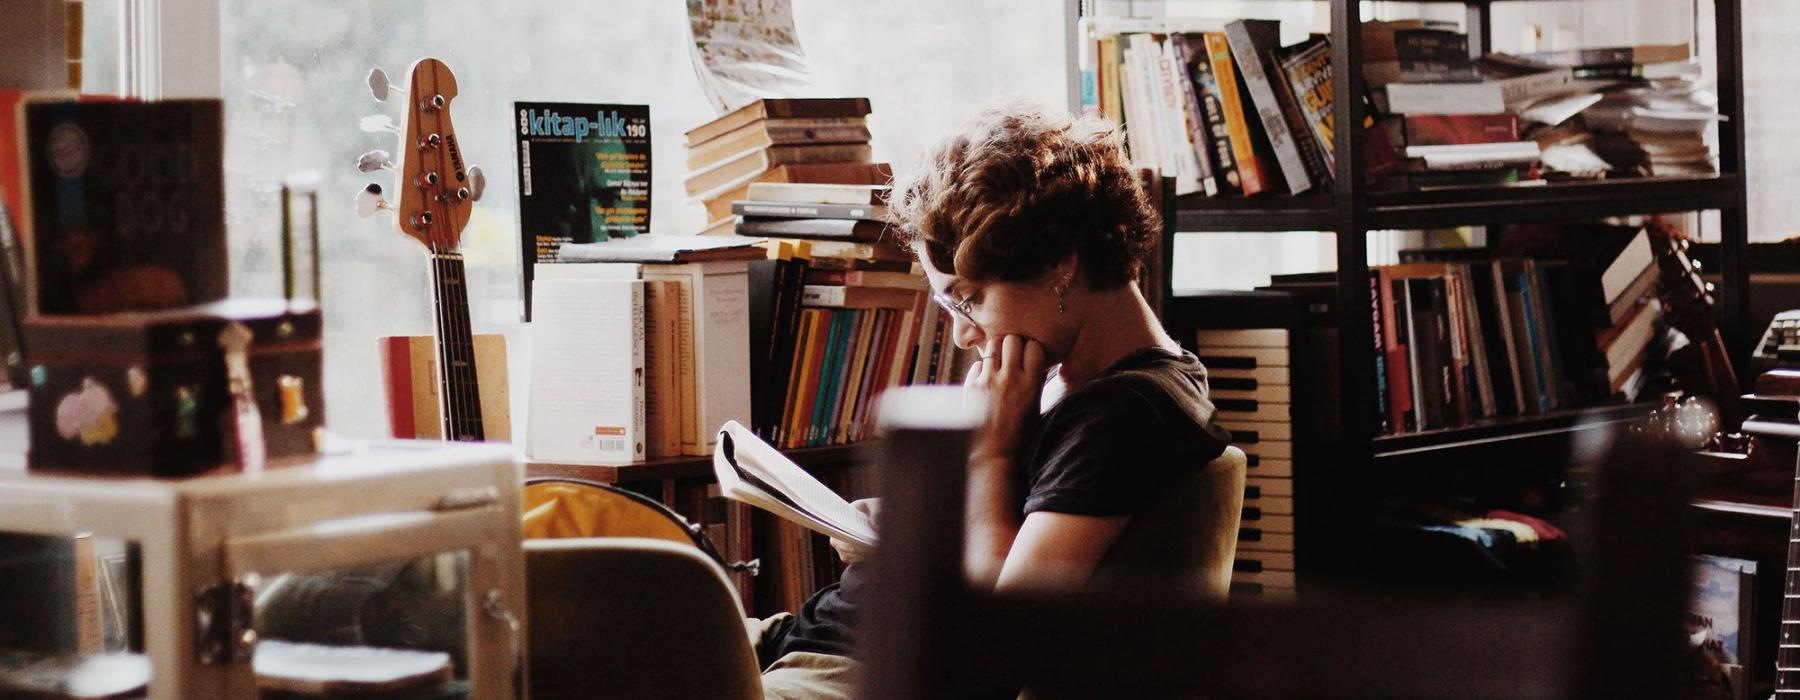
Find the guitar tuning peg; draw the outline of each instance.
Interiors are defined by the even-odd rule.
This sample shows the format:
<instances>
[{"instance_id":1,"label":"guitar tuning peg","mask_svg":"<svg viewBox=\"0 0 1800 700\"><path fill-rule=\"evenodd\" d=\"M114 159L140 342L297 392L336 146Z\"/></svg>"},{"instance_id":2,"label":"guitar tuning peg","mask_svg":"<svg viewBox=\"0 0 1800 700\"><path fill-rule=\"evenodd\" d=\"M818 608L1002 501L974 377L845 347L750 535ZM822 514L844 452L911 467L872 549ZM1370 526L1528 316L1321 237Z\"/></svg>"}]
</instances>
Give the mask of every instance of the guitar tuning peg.
<instances>
[{"instance_id":1,"label":"guitar tuning peg","mask_svg":"<svg viewBox=\"0 0 1800 700\"><path fill-rule=\"evenodd\" d=\"M481 199L486 187L486 180L484 171L478 166L471 166L468 171L471 193L471 200L478 201Z\"/></svg>"},{"instance_id":2,"label":"guitar tuning peg","mask_svg":"<svg viewBox=\"0 0 1800 700\"><path fill-rule=\"evenodd\" d=\"M355 207L357 215L364 218L372 217L377 211L393 209L383 196L380 184L371 183L355 196Z\"/></svg>"},{"instance_id":3,"label":"guitar tuning peg","mask_svg":"<svg viewBox=\"0 0 1800 700\"><path fill-rule=\"evenodd\" d=\"M385 102L391 94L399 94L401 90L393 85L383 70L379 68L375 68L370 71L367 81L374 99Z\"/></svg>"},{"instance_id":4,"label":"guitar tuning peg","mask_svg":"<svg viewBox=\"0 0 1800 700\"><path fill-rule=\"evenodd\" d=\"M400 131L391 118L386 115L377 114L363 117L358 124L361 130L368 133L386 132L399 135Z\"/></svg>"},{"instance_id":5,"label":"guitar tuning peg","mask_svg":"<svg viewBox=\"0 0 1800 700\"><path fill-rule=\"evenodd\" d=\"M1703 284L1704 289L1708 294L1712 294L1715 290L1715 286L1712 282L1707 282Z\"/></svg>"},{"instance_id":6,"label":"guitar tuning peg","mask_svg":"<svg viewBox=\"0 0 1800 700\"><path fill-rule=\"evenodd\" d=\"M1690 260L1690 265L1692 270L1697 273L1701 271L1702 267L1702 263L1697 259Z\"/></svg>"},{"instance_id":7,"label":"guitar tuning peg","mask_svg":"<svg viewBox=\"0 0 1800 700\"><path fill-rule=\"evenodd\" d=\"M360 172L370 173L382 170L394 171L395 167L391 160L389 153L383 150L377 149L362 154L359 158L357 167Z\"/></svg>"}]
</instances>

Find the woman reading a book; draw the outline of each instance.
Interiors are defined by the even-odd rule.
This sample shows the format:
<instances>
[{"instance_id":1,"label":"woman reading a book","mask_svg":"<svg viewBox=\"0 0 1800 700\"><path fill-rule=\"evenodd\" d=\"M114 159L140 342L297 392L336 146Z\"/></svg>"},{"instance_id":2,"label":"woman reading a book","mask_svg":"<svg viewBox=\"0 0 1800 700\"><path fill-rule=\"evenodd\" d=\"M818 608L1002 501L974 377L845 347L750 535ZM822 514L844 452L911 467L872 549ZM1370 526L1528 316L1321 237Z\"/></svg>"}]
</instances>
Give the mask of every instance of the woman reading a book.
<instances>
[{"instance_id":1,"label":"woman reading a book","mask_svg":"<svg viewBox=\"0 0 1800 700\"><path fill-rule=\"evenodd\" d=\"M969 457L966 568L977 585L1006 589L1076 589L1090 583L1100 563L1136 515L1147 510L1160 494L1222 453L1230 436L1215 424L1203 366L1168 336L1133 282L1156 238L1156 218L1111 126L1097 119L1072 120L1029 105L1006 105L984 111L934 150L921 168L896 185L892 201L899 231L925 268L934 297L952 318L957 347L978 352L964 383L987 392L991 408L985 427L976 433ZM862 571L851 551L838 547L850 565L840 583L819 591L794 617L779 616L763 625L759 647L769 697L848 697Z\"/></svg>"}]
</instances>

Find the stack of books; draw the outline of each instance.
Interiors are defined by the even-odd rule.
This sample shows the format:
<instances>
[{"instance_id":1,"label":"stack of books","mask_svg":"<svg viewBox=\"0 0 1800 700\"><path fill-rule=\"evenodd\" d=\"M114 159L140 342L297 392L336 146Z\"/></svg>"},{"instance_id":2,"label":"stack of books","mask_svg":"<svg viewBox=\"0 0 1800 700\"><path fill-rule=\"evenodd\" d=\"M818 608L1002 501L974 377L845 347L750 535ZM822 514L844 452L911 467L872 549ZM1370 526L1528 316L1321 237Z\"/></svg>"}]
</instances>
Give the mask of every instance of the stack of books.
<instances>
[{"instance_id":1,"label":"stack of books","mask_svg":"<svg viewBox=\"0 0 1800 700\"><path fill-rule=\"evenodd\" d=\"M1596 153L1621 169L1649 176L1710 175L1718 171L1716 158L1705 138L1706 132L1719 119L1711 95L1699 91L1692 83L1679 80L1663 80L1609 93L1582 116L1594 131Z\"/></svg>"},{"instance_id":2,"label":"stack of books","mask_svg":"<svg viewBox=\"0 0 1800 700\"><path fill-rule=\"evenodd\" d=\"M1581 324L1593 335L1598 354L1595 362L1604 368L1605 395L1632 401L1640 395L1654 367L1647 367L1648 349L1657 340L1662 323L1662 308L1656 296L1660 270L1647 229L1619 226L1585 225L1581 226L1511 227L1502 243L1503 255L1526 255L1567 260L1577 287L1574 312L1586 320Z\"/></svg>"},{"instance_id":3,"label":"stack of books","mask_svg":"<svg viewBox=\"0 0 1800 700\"><path fill-rule=\"evenodd\" d=\"M864 254L893 247L881 242L838 243L825 241L777 240L769 243L772 259L752 264L752 344L757 350L753 363L756 404L750 426L759 436L782 449L856 442L871 434L874 401L885 389L906 384L951 382L956 361L947 317L930 301L923 276L910 260ZM754 298L767 293L769 302Z\"/></svg>"},{"instance_id":4,"label":"stack of books","mask_svg":"<svg viewBox=\"0 0 1800 700\"><path fill-rule=\"evenodd\" d=\"M1378 108L1392 117L1385 124L1402 157L1394 183L1406 189L1431 189L1449 186L1516 184L1537 180L1541 153L1539 143L1521 138L1519 119L1509 108L1502 82L1487 80L1470 54L1467 34L1415 19L1401 22L1370 22L1363 24L1363 74Z\"/></svg>"},{"instance_id":5,"label":"stack of books","mask_svg":"<svg viewBox=\"0 0 1800 700\"><path fill-rule=\"evenodd\" d=\"M727 233L734 227L731 204L746 197L749 184L761 182L858 184L886 184L893 176L887 164L873 163L867 119L872 110L868 98L848 97L840 98L763 98L686 132L688 178L684 182L687 194L707 207L708 219L707 233Z\"/></svg>"}]
</instances>

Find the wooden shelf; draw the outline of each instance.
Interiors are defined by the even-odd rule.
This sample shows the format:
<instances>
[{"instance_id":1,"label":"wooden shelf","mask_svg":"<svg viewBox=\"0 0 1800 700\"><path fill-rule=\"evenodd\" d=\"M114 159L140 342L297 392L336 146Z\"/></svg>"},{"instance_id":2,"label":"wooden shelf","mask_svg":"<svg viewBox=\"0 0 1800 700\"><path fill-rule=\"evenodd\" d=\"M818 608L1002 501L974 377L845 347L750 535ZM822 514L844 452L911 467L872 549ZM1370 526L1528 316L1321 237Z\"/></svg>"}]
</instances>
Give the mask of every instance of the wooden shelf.
<instances>
[{"instance_id":1,"label":"wooden shelf","mask_svg":"<svg viewBox=\"0 0 1800 700\"><path fill-rule=\"evenodd\" d=\"M620 465L577 464L533 461L526 461L526 477L560 477L584 479L609 484L650 482L668 479L710 479L713 475L711 457L684 456ZM784 454L802 467L811 468L825 468L861 462L875 445L872 440L860 443L788 450L783 450Z\"/></svg>"},{"instance_id":2,"label":"wooden shelf","mask_svg":"<svg viewBox=\"0 0 1800 700\"><path fill-rule=\"evenodd\" d=\"M1417 229L1464 225L1501 224L1555 220L1579 220L1621 215L1663 213L1736 208L1734 197L1741 179L1736 175L1620 179L1558 183L1541 186L1461 188L1416 192L1371 193L1368 197L1370 229Z\"/></svg>"},{"instance_id":3,"label":"wooden shelf","mask_svg":"<svg viewBox=\"0 0 1800 700\"><path fill-rule=\"evenodd\" d=\"M1646 420L1657 404L1650 402L1635 403L1556 411L1546 414L1485 420L1472 426L1379 437L1374 440L1374 456L1379 459L1434 453L1446 453L1497 442L1537 437L1560 436L1607 424Z\"/></svg>"},{"instance_id":4,"label":"wooden shelf","mask_svg":"<svg viewBox=\"0 0 1800 700\"><path fill-rule=\"evenodd\" d=\"M1375 192L1368 194L1366 227L1371 230L1435 228L1462 225L1522 223L1534 221L1591 219L1600 217L1734 208L1740 176L1728 175L1621 179L1559 183L1540 186L1455 188L1425 191ZM1177 200L1177 232L1232 231L1337 231L1341 228L1330 194L1311 194L1298 196L1212 197L1189 195Z\"/></svg>"},{"instance_id":5,"label":"wooden shelf","mask_svg":"<svg viewBox=\"0 0 1800 700\"><path fill-rule=\"evenodd\" d=\"M1327 231L1336 229L1335 212L1330 194L1276 195L1247 197L1235 196L1208 197L1198 194L1182 196L1177 201L1176 232L1228 231L1233 232Z\"/></svg>"}]
</instances>

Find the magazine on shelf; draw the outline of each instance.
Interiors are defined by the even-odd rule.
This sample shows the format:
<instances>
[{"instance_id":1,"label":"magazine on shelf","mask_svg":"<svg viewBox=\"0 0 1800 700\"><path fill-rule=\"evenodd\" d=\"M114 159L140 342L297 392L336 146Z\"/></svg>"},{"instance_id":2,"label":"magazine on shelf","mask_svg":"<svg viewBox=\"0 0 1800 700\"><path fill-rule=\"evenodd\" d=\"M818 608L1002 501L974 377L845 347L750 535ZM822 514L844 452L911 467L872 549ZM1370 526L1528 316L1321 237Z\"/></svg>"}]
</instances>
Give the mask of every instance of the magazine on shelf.
<instances>
[{"instance_id":1,"label":"magazine on shelf","mask_svg":"<svg viewBox=\"0 0 1800 700\"><path fill-rule=\"evenodd\" d=\"M822 534L866 548L872 548L876 540L875 528L867 516L737 421L727 421L720 430L713 457L714 470L723 496L748 504Z\"/></svg>"}]
</instances>

